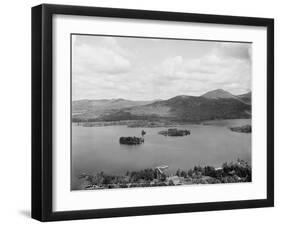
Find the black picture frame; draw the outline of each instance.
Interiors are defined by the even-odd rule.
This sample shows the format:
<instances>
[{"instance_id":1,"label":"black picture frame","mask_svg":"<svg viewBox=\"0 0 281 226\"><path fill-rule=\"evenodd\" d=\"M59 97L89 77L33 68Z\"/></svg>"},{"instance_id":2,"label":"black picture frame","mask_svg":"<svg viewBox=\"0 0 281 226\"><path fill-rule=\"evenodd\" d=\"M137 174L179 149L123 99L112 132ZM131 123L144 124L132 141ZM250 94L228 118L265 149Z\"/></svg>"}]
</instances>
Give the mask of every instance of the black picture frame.
<instances>
[{"instance_id":1,"label":"black picture frame","mask_svg":"<svg viewBox=\"0 0 281 226\"><path fill-rule=\"evenodd\" d=\"M32 218L43 221L71 220L75 219L98 218L130 216L187 212L236 209L266 207L270 207L274 206L274 20L267 18L259 18L215 15L197 14L171 12L151 11L111 8L90 7L43 4L32 8ZM85 210L79 210L56 212L52 210L52 130L53 90L52 79L52 19L55 14L107 17L118 18L156 20L219 24L255 26L267 27L267 199L233 201L185 204L177 204L154 206Z\"/></svg>"}]
</instances>

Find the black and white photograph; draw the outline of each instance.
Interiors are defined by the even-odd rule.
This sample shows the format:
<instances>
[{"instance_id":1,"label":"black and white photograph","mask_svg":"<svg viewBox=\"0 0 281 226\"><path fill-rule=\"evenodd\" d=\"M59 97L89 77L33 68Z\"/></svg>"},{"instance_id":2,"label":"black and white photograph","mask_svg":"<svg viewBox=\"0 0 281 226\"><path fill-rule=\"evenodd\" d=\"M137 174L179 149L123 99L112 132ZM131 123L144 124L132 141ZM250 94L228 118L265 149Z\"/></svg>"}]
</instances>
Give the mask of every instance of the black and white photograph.
<instances>
[{"instance_id":1,"label":"black and white photograph","mask_svg":"<svg viewBox=\"0 0 281 226\"><path fill-rule=\"evenodd\" d=\"M252 43L210 40L176 39L141 37L112 36L89 34L71 34L71 77L72 95L71 168L71 190L88 190L105 189L206 184L241 183L252 181L251 152L251 119Z\"/></svg>"},{"instance_id":2,"label":"black and white photograph","mask_svg":"<svg viewBox=\"0 0 281 226\"><path fill-rule=\"evenodd\" d=\"M42 221L80 220L85 219L160 215L156 222L167 214L226 210L274 207L274 167L274 100L274 17L258 17L254 15L215 9L208 14L175 4L163 9L152 8L150 0L148 8L114 7L42 4L32 7L31 110L32 147L31 158L31 218ZM247 211L247 219L240 216L231 218L252 223L251 210ZM203 224L208 224L218 217L210 212ZM189 214L188 222L198 222L198 214ZM164 222L182 222L180 215L176 214L175 218ZM147 223L141 221L140 225L154 224L151 217ZM245 9L236 2L232 8ZM230 214L218 218L228 221ZM13 135L18 127L10 127ZM266 214L265 221L273 216ZM257 216L257 210L252 212L252 216Z\"/></svg>"}]
</instances>

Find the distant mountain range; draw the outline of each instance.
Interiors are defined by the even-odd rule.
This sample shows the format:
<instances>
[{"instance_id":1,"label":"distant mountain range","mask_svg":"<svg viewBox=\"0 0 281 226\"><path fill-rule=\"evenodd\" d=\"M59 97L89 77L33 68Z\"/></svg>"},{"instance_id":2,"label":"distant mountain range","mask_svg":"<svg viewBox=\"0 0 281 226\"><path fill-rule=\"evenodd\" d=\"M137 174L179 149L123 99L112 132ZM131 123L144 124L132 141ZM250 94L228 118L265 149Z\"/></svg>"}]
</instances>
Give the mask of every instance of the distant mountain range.
<instances>
[{"instance_id":1,"label":"distant mountain range","mask_svg":"<svg viewBox=\"0 0 281 226\"><path fill-rule=\"evenodd\" d=\"M184 95L176 96L167 100L137 101L122 99L83 100L72 101L72 115L73 121L108 121L131 120L158 120L187 121L198 121L218 119L250 118L251 118L251 92L240 95L234 95L222 89L218 89L206 93L200 96L190 96Z\"/></svg>"}]
</instances>

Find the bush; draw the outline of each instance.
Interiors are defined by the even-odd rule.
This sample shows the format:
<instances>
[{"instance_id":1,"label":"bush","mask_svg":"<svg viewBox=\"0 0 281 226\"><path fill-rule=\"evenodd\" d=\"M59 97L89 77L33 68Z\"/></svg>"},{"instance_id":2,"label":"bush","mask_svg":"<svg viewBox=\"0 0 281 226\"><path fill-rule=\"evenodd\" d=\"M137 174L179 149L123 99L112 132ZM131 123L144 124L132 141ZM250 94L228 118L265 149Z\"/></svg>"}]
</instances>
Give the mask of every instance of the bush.
<instances>
[{"instance_id":1,"label":"bush","mask_svg":"<svg viewBox=\"0 0 281 226\"><path fill-rule=\"evenodd\" d=\"M217 178L217 174L215 168L210 166L206 166L205 168L204 166L204 174L205 176L209 176L212 177Z\"/></svg>"},{"instance_id":2,"label":"bush","mask_svg":"<svg viewBox=\"0 0 281 226\"><path fill-rule=\"evenodd\" d=\"M187 173L189 177L192 177L193 175L193 170L191 169L189 169Z\"/></svg>"},{"instance_id":3,"label":"bush","mask_svg":"<svg viewBox=\"0 0 281 226\"><path fill-rule=\"evenodd\" d=\"M157 178L157 174L155 170L151 169L147 169L139 171L134 171L130 173L131 180L132 182L136 182L142 179L143 180L147 181L151 181L156 178Z\"/></svg>"}]
</instances>

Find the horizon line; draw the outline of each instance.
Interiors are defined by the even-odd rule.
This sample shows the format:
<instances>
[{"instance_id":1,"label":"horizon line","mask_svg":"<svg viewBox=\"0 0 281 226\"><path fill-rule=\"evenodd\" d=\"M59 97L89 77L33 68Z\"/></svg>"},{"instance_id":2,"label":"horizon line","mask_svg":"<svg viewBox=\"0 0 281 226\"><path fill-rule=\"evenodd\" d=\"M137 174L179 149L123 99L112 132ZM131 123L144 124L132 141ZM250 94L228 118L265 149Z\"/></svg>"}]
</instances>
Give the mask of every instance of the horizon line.
<instances>
[{"instance_id":1,"label":"horizon line","mask_svg":"<svg viewBox=\"0 0 281 226\"><path fill-rule=\"evenodd\" d=\"M200 95L193 95L181 94L165 99L160 98L144 100L136 100L124 98L118 97L120 98L105 98L93 99L85 98L79 99L75 99L75 100L71 98L72 102L74 101L91 100L116 100L121 99L121 100L138 101L155 101L159 100L159 101L163 100L167 100L171 99L175 97L181 96L198 97L202 96L207 93L210 92L220 90L227 92L234 96L245 95L243 94L251 93L252 91L252 90L240 94L236 94L236 95L231 93L231 92L224 89L218 88L219 89L210 90Z\"/></svg>"}]
</instances>

